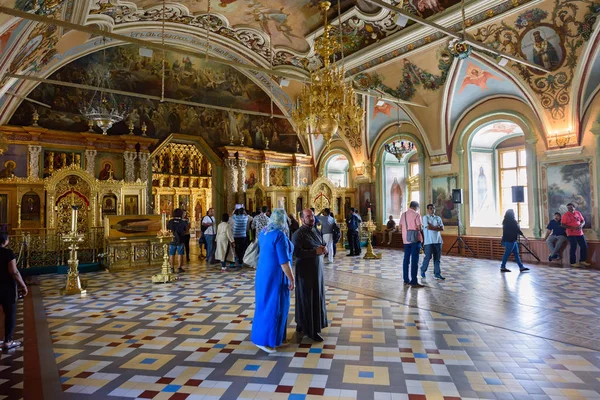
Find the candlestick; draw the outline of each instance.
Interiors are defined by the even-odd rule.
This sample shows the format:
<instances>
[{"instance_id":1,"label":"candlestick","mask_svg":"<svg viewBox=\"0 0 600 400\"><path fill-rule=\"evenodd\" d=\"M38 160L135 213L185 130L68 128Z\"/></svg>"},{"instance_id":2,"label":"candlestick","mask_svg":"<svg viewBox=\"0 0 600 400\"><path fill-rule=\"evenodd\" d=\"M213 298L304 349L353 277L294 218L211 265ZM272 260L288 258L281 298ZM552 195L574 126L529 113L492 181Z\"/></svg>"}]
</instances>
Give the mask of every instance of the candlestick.
<instances>
[{"instance_id":1,"label":"candlestick","mask_svg":"<svg viewBox=\"0 0 600 400\"><path fill-rule=\"evenodd\" d=\"M72 217L71 232L74 234L78 233L77 232L77 225L78 207L76 206L72 206Z\"/></svg>"},{"instance_id":2,"label":"candlestick","mask_svg":"<svg viewBox=\"0 0 600 400\"><path fill-rule=\"evenodd\" d=\"M162 213L161 222L161 229L162 231L166 231L167 230L167 226L166 213Z\"/></svg>"}]
</instances>

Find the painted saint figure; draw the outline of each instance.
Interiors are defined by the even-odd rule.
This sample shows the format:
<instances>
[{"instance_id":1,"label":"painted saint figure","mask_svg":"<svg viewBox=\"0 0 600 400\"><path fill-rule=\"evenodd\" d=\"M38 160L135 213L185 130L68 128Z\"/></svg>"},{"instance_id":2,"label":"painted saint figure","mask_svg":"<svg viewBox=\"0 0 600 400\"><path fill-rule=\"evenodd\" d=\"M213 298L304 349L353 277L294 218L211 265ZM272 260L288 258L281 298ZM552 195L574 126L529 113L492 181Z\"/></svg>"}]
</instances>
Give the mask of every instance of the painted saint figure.
<instances>
[{"instance_id":1,"label":"painted saint figure","mask_svg":"<svg viewBox=\"0 0 600 400\"><path fill-rule=\"evenodd\" d=\"M103 168L100 172L98 178L100 180L106 180L113 179L113 174L114 172L111 165L112 164L106 163Z\"/></svg>"},{"instance_id":2,"label":"painted saint figure","mask_svg":"<svg viewBox=\"0 0 600 400\"><path fill-rule=\"evenodd\" d=\"M541 31L534 31L533 34L534 43L533 46L533 61L534 63L547 69L552 69L556 68L560 65L560 61L556 50L554 46L548 41L542 37Z\"/></svg>"},{"instance_id":3,"label":"painted saint figure","mask_svg":"<svg viewBox=\"0 0 600 400\"><path fill-rule=\"evenodd\" d=\"M487 179L485 175L483 166L481 165L479 175L477 181L478 205L478 210L480 211L484 209L487 198L488 191L487 184Z\"/></svg>"},{"instance_id":4,"label":"painted saint figure","mask_svg":"<svg viewBox=\"0 0 600 400\"><path fill-rule=\"evenodd\" d=\"M402 190L397 177L395 177L392 185L390 190L391 208L391 215L397 216L401 214L402 210Z\"/></svg>"}]
</instances>

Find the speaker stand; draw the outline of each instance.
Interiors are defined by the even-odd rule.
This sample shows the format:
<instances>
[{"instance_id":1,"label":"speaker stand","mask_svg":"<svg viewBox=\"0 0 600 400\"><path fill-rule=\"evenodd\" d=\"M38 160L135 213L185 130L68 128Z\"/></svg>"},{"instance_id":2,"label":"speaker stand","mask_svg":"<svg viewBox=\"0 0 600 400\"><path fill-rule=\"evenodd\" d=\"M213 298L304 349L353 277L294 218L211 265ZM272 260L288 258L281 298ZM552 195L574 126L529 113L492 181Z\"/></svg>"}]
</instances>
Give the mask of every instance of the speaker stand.
<instances>
[{"instance_id":1,"label":"speaker stand","mask_svg":"<svg viewBox=\"0 0 600 400\"><path fill-rule=\"evenodd\" d=\"M466 243L462 237L461 236L460 230L461 226L460 211L460 205L459 203L457 210L458 229L457 232L458 233L457 238L454 242L451 247L447 252L446 255L450 255L449 254L456 246L458 253L458 255L462 255L462 249L463 247L470 252L472 256L476 258L475 254Z\"/></svg>"},{"instance_id":2,"label":"speaker stand","mask_svg":"<svg viewBox=\"0 0 600 400\"><path fill-rule=\"evenodd\" d=\"M534 253L526 243L522 243L521 240L521 236L519 235L518 234L517 241L519 248L519 253L522 254L529 254L533 256L538 262L540 262L540 258ZM517 203L517 221L520 225L520 203Z\"/></svg>"}]
</instances>

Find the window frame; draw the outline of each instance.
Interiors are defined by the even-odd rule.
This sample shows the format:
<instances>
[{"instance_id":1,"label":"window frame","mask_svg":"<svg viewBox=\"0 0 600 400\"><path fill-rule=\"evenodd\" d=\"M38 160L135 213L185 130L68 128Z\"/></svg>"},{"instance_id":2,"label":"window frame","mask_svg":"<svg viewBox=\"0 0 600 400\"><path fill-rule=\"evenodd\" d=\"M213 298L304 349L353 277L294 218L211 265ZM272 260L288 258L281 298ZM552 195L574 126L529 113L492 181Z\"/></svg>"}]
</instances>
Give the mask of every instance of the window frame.
<instances>
[{"instance_id":1,"label":"window frame","mask_svg":"<svg viewBox=\"0 0 600 400\"><path fill-rule=\"evenodd\" d=\"M515 171L517 181L517 185L524 187L525 195L525 202L517 204L517 210L518 220L520 216L527 216L520 223L522 222L523 227L529 228L529 215L527 189L528 191L528 178L526 158L526 149L524 145L502 148L496 148L498 178L497 182L498 186L499 208L500 218L503 218L504 211L504 198L503 191L506 187L503 184L503 171ZM516 158L516 167L503 167L504 154L509 153L514 151ZM525 183L519 181L520 171L525 170ZM526 164L521 164L521 152L525 153L524 159ZM510 204L514 204L511 198Z\"/></svg>"}]
</instances>

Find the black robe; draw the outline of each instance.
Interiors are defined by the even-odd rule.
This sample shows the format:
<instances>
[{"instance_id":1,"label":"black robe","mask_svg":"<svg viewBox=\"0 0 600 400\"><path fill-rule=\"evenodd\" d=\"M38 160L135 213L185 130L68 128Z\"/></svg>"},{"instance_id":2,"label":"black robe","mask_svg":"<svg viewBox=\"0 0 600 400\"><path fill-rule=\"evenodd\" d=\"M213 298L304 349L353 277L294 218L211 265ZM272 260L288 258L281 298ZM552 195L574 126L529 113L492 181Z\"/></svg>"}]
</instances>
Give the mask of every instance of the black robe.
<instances>
[{"instance_id":1,"label":"black robe","mask_svg":"<svg viewBox=\"0 0 600 400\"><path fill-rule=\"evenodd\" d=\"M294 233L292 241L294 245L294 254L296 258L295 273L296 288L295 293L295 318L298 325L307 336L314 338L324 328L328 326L326 307L323 271L323 256L316 255L316 249L324 244L321 234L314 228L309 228L303 225Z\"/></svg>"}]
</instances>

